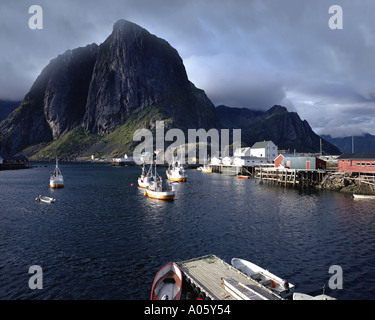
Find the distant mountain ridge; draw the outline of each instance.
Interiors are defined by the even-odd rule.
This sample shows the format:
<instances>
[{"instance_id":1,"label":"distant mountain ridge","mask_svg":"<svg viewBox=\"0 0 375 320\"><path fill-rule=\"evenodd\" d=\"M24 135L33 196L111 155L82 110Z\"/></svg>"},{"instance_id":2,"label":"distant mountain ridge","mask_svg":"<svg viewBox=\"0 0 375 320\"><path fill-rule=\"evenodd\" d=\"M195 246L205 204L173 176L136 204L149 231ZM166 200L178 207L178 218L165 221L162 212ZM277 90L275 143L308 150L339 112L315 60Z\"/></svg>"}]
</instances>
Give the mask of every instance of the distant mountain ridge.
<instances>
[{"instance_id":1,"label":"distant mountain ridge","mask_svg":"<svg viewBox=\"0 0 375 320\"><path fill-rule=\"evenodd\" d=\"M333 138L329 135L322 135L322 137L336 146L344 153L352 153L352 146L354 141L354 153L375 153L375 136L368 133L364 133L364 134L360 136L356 136L352 137L352 136L336 138Z\"/></svg>"},{"instance_id":2,"label":"distant mountain ridge","mask_svg":"<svg viewBox=\"0 0 375 320\"><path fill-rule=\"evenodd\" d=\"M265 112L263 111L255 111L244 108L233 108L221 105L216 107L217 114L223 126L227 128L239 128L242 132L242 141L251 147L256 141L271 140L277 145L279 149L301 152L312 153L316 153L320 152L320 137L315 134L306 120L302 121L297 113L288 111L285 107L278 105L274 106ZM322 149L325 154L341 154L340 150L329 142L322 138Z\"/></svg>"}]
</instances>

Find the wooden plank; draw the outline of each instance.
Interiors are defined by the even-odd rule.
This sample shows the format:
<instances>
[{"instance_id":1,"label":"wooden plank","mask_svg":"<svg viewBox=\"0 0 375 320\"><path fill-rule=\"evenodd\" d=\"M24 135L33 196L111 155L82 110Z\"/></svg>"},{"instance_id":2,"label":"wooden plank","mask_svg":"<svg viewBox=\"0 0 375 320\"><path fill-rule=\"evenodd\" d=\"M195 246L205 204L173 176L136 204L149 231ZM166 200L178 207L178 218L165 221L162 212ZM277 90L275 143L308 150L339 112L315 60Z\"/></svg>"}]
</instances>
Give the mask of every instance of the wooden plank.
<instances>
[{"instance_id":1,"label":"wooden plank","mask_svg":"<svg viewBox=\"0 0 375 320\"><path fill-rule=\"evenodd\" d=\"M237 298L223 287L223 278L230 278L244 286L248 286L248 291L255 290L259 295L259 293L268 300L271 299L280 299L280 297L276 295L271 291L257 283L257 282L214 255L205 256L185 261L177 262L178 265L185 276L205 293L209 297L214 300L235 299Z\"/></svg>"}]
</instances>

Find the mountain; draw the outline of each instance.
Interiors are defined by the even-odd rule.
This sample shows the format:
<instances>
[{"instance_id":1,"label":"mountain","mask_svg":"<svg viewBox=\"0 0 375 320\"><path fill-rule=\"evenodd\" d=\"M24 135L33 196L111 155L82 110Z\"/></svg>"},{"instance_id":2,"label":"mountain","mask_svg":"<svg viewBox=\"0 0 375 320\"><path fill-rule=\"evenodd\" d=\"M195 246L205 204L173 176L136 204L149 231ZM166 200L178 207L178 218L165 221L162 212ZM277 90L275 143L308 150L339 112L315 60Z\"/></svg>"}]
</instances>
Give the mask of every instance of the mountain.
<instances>
[{"instance_id":1,"label":"mountain","mask_svg":"<svg viewBox=\"0 0 375 320\"><path fill-rule=\"evenodd\" d=\"M154 129L156 120L165 120L166 129L173 127L179 128L185 131L189 128L202 128L207 129L220 126L214 106L202 90L198 89L188 79L184 65L177 51L164 40L157 37L134 23L124 20L119 20L114 25L112 34L100 45L94 44L68 51L54 59L44 68L19 106L10 116L0 123L0 142L3 153L12 155L22 153L37 159L50 159L56 157L71 159L92 154L111 156L131 151L134 146L132 139L134 131L139 128Z\"/></svg>"},{"instance_id":2,"label":"mountain","mask_svg":"<svg viewBox=\"0 0 375 320\"><path fill-rule=\"evenodd\" d=\"M0 100L0 122L8 117L12 111L18 107L21 103L21 101L14 101Z\"/></svg>"},{"instance_id":3,"label":"mountain","mask_svg":"<svg viewBox=\"0 0 375 320\"><path fill-rule=\"evenodd\" d=\"M225 128L236 128L241 129L242 135L242 142L251 147L255 142L265 140L271 140L277 145L279 149L301 152L310 153L315 153L320 152L320 137L315 134L306 120L302 121L297 113L288 111L285 107L277 105L274 106L267 111L255 111L245 108L233 108L221 105L215 108L220 121ZM325 154L340 154L340 150L326 140L322 139L322 149Z\"/></svg>"},{"instance_id":4,"label":"mountain","mask_svg":"<svg viewBox=\"0 0 375 320\"><path fill-rule=\"evenodd\" d=\"M375 153L375 136L368 133L366 133L360 136L333 138L329 135L323 136L322 137L331 143L336 146L344 153L352 153L352 143L354 139L354 152L359 153Z\"/></svg>"}]
</instances>

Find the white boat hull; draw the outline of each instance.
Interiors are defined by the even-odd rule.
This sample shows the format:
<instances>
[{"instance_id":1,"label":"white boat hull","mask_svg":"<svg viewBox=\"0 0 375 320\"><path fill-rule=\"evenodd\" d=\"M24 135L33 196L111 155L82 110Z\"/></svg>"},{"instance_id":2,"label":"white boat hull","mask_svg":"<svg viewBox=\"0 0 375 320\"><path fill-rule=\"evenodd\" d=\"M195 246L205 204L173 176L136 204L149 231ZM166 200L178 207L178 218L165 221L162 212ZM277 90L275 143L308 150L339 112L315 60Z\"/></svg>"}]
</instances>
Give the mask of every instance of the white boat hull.
<instances>
[{"instance_id":1,"label":"white boat hull","mask_svg":"<svg viewBox=\"0 0 375 320\"><path fill-rule=\"evenodd\" d=\"M234 267L247 275L269 289L276 293L282 297L286 297L292 294L294 290L294 285L289 283L287 288L284 284L285 281L267 270L262 268L255 264L245 260L237 258L233 258L231 263Z\"/></svg>"},{"instance_id":2,"label":"white boat hull","mask_svg":"<svg viewBox=\"0 0 375 320\"><path fill-rule=\"evenodd\" d=\"M142 177L138 178L138 183L139 187L143 188L147 188L147 187L151 186L152 180L152 178L148 176L144 177Z\"/></svg>"},{"instance_id":3,"label":"white boat hull","mask_svg":"<svg viewBox=\"0 0 375 320\"><path fill-rule=\"evenodd\" d=\"M183 173L184 174L177 173L179 172L167 170L166 173L168 180L181 182L185 182L187 180L187 176Z\"/></svg>"},{"instance_id":4,"label":"white boat hull","mask_svg":"<svg viewBox=\"0 0 375 320\"><path fill-rule=\"evenodd\" d=\"M147 188L145 191L145 196L147 196L150 198L164 200L170 200L174 199L175 195L175 192L173 191L154 191Z\"/></svg>"},{"instance_id":5,"label":"white boat hull","mask_svg":"<svg viewBox=\"0 0 375 320\"><path fill-rule=\"evenodd\" d=\"M151 292L151 300L179 300L181 295L182 283L182 273L178 266L174 263L170 262L158 271L158 272L154 279Z\"/></svg>"},{"instance_id":6,"label":"white boat hull","mask_svg":"<svg viewBox=\"0 0 375 320\"><path fill-rule=\"evenodd\" d=\"M375 199L375 195L367 195L353 194L353 197L356 199Z\"/></svg>"},{"instance_id":7,"label":"white boat hull","mask_svg":"<svg viewBox=\"0 0 375 320\"><path fill-rule=\"evenodd\" d=\"M53 188L63 188L64 186L64 182L63 177L58 177L56 178L51 178L50 181L50 187Z\"/></svg>"},{"instance_id":8,"label":"white boat hull","mask_svg":"<svg viewBox=\"0 0 375 320\"><path fill-rule=\"evenodd\" d=\"M40 196L36 198L35 201L46 203L50 204L55 202L55 199L50 197L42 196Z\"/></svg>"}]
</instances>

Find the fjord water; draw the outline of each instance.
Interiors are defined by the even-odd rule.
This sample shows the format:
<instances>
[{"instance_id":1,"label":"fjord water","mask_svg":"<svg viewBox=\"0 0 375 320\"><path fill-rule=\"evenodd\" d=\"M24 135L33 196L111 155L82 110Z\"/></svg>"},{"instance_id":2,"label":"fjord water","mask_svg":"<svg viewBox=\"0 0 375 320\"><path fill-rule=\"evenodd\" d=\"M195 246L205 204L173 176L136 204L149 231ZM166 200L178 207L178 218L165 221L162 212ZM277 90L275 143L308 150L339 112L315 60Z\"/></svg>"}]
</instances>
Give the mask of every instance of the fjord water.
<instances>
[{"instance_id":1,"label":"fjord water","mask_svg":"<svg viewBox=\"0 0 375 320\"><path fill-rule=\"evenodd\" d=\"M149 299L152 282L157 271L167 262L185 260L212 253L229 263L234 256L254 262L296 285L296 291L320 295L324 284L327 293L339 299L375 299L375 207L373 201L353 199L350 195L331 192L305 191L259 184L255 179L244 180L218 174L208 174L195 170L187 170L188 181L177 186L177 195L172 203L147 198L137 186L137 178L141 171L139 167L113 167L102 164L60 164L64 176L65 189L49 189L49 174L55 165L49 164L30 169L0 172L0 299ZM31 276L28 272L31 265L40 265L43 271L43 289L30 290L28 283ZM343 273L343 289L329 290L330 276L329 268L333 265L341 266ZM37 203L33 199L40 194L57 198L54 204ZM158 168L159 174L165 177L165 168Z\"/></svg>"}]
</instances>

